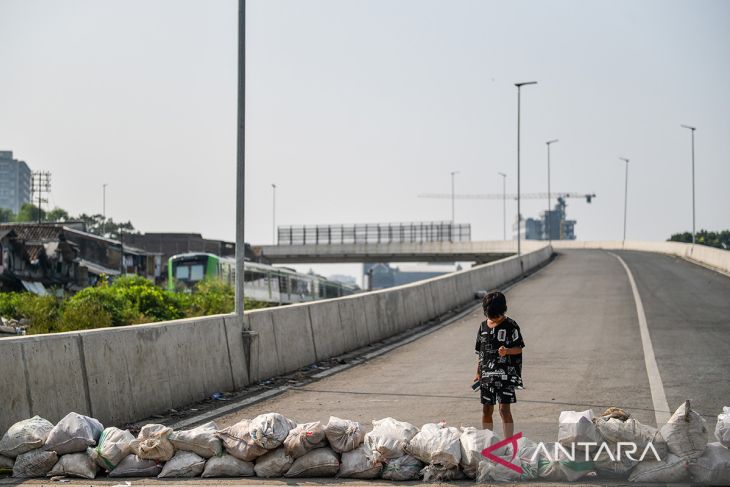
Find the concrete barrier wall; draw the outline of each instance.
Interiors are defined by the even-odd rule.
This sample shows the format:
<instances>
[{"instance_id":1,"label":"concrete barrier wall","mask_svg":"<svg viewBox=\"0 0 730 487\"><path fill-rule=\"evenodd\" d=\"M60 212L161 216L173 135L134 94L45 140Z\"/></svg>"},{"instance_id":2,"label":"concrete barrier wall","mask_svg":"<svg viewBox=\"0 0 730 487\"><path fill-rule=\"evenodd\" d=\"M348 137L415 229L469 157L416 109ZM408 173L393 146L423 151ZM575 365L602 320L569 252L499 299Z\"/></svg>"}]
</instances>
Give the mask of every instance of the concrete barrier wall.
<instances>
[{"instance_id":1,"label":"concrete barrier wall","mask_svg":"<svg viewBox=\"0 0 730 487\"><path fill-rule=\"evenodd\" d=\"M553 251L546 245L519 258L513 257L408 285L335 299L246 312L243 319L231 314L150 324L44 335L0 339L0 355L3 359L3 372L0 376L0 435L15 422L37 414L55 423L71 410L93 416L106 425L120 425L202 400L214 392L235 390L262 379L294 371L310 364L377 342L423 323L472 300L476 290L496 288L547 261Z\"/></svg>"},{"instance_id":2,"label":"concrete barrier wall","mask_svg":"<svg viewBox=\"0 0 730 487\"><path fill-rule=\"evenodd\" d=\"M676 242L616 241L555 241L552 246L556 249L593 249L616 250L630 250L661 253L682 257L713 268L725 273L730 273L730 251L715 248L702 245L694 245L686 243Z\"/></svg>"}]
</instances>

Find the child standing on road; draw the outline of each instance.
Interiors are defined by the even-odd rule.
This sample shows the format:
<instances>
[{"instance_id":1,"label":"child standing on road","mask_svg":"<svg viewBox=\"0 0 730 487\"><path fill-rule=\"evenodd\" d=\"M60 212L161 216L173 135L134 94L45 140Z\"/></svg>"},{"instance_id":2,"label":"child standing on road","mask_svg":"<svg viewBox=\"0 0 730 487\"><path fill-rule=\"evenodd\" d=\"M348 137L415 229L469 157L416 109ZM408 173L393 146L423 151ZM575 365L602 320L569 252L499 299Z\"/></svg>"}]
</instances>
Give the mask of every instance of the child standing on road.
<instances>
[{"instance_id":1,"label":"child standing on road","mask_svg":"<svg viewBox=\"0 0 730 487\"><path fill-rule=\"evenodd\" d=\"M514 435L514 427L510 404L516 402L515 388L522 386L521 370L522 360L522 350L525 346L523 338L517 323L505 315L507 310L506 297L500 292L493 292L484 296L482 304L487 320L481 323L477 335L475 350L479 356L475 381L479 381L481 400L483 407L482 424L483 428L493 430L492 416L495 404L499 401L499 411L502 421L505 438Z\"/></svg>"}]
</instances>

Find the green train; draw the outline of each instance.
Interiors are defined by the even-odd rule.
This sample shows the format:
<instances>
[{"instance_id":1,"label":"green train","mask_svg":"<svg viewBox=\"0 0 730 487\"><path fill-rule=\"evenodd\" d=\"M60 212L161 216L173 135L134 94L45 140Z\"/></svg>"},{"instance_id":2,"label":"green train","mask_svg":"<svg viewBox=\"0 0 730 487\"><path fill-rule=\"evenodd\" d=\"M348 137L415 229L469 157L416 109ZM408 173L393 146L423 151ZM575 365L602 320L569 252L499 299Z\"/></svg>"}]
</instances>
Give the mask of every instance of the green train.
<instances>
[{"instance_id":1,"label":"green train","mask_svg":"<svg viewBox=\"0 0 730 487\"><path fill-rule=\"evenodd\" d=\"M247 261L244 264L244 295L253 300L275 303L286 304L333 298L354 294L358 289L357 287L330 280L315 274L303 274L291 269ZM206 279L217 279L235 286L235 259L206 253L186 253L172 256L168 260L168 289L175 290L181 285L189 289L193 287L199 282Z\"/></svg>"}]
</instances>

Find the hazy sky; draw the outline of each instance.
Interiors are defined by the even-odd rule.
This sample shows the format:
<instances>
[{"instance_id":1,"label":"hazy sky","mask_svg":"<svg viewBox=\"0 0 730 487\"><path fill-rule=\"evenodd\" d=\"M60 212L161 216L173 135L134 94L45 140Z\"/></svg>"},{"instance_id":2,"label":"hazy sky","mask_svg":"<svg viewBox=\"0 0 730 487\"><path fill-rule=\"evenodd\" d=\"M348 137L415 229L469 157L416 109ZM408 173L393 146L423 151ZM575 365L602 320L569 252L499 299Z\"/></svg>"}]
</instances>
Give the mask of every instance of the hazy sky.
<instances>
[{"instance_id":1,"label":"hazy sky","mask_svg":"<svg viewBox=\"0 0 730 487\"><path fill-rule=\"evenodd\" d=\"M559 138L552 150L552 190L598 193L592 204L572 199L567 210L580 240L622 238L624 166L618 156L630 157L628 239L662 240L691 226L690 133L679 124L696 125L697 226L710 229L730 229L730 1L590 1L248 0L246 238L254 244L272 242L272 182L277 184L277 224L348 223L449 220L450 201L417 199L419 192L450 192L450 171L455 171L458 193L500 193L499 170L508 173L508 191L516 191L516 81L537 80L539 85L523 88L522 192L546 192L546 139ZM175 0L0 0L0 149L11 150L34 169L53 172L51 203L73 212L102 212L102 183L108 183L107 216L132 221L139 230L199 232L208 238L235 239L237 1ZM503 231L500 201L457 201L456 221L472 223L473 239L500 239ZM543 199L523 202L524 217L536 216L547 204ZM509 226L515 216L516 204L508 204Z\"/></svg>"}]
</instances>

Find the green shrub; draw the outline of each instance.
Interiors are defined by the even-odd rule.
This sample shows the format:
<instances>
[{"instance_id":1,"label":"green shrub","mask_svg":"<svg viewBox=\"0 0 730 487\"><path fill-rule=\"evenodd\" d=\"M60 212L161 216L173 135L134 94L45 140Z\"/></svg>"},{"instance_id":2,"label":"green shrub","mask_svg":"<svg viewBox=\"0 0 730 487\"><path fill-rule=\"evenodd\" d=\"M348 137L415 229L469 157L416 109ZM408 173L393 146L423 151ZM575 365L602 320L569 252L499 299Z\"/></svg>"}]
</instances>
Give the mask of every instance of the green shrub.
<instances>
[{"instance_id":1,"label":"green shrub","mask_svg":"<svg viewBox=\"0 0 730 487\"><path fill-rule=\"evenodd\" d=\"M49 333L59 331L57 328L60 308L60 300L52 295L43 296L39 296L29 293L19 293L16 308L16 315L17 319L27 318L31 323L27 331L30 334Z\"/></svg>"},{"instance_id":2,"label":"green shrub","mask_svg":"<svg viewBox=\"0 0 730 487\"><path fill-rule=\"evenodd\" d=\"M86 300L67 301L60 316L58 327L58 331L70 331L99 328L112 326L112 318L110 314L98 301L88 299Z\"/></svg>"},{"instance_id":3,"label":"green shrub","mask_svg":"<svg viewBox=\"0 0 730 487\"><path fill-rule=\"evenodd\" d=\"M0 293L0 316L7 318L12 318L17 319L19 318L17 309L20 298L19 299L20 293L11 292L4 293Z\"/></svg>"},{"instance_id":4,"label":"green shrub","mask_svg":"<svg viewBox=\"0 0 730 487\"><path fill-rule=\"evenodd\" d=\"M193 292L188 295L187 299L184 298L188 316L201 316L217 314L230 313L234 311L235 307L235 293L233 287L217 280L204 280L197 284Z\"/></svg>"},{"instance_id":5,"label":"green shrub","mask_svg":"<svg viewBox=\"0 0 730 487\"><path fill-rule=\"evenodd\" d=\"M135 308L145 321L163 321L183 318L185 314L180 302L175 294L157 287L149 280L136 276L129 276L116 280L110 288Z\"/></svg>"},{"instance_id":6,"label":"green shrub","mask_svg":"<svg viewBox=\"0 0 730 487\"><path fill-rule=\"evenodd\" d=\"M86 288L80 291L66 301L66 305L76 306L80 309L102 309L111 317L111 326L117 326L128 325L143 322L145 321L138 310L130 300L117 290L107 285Z\"/></svg>"}]
</instances>

